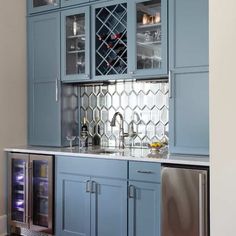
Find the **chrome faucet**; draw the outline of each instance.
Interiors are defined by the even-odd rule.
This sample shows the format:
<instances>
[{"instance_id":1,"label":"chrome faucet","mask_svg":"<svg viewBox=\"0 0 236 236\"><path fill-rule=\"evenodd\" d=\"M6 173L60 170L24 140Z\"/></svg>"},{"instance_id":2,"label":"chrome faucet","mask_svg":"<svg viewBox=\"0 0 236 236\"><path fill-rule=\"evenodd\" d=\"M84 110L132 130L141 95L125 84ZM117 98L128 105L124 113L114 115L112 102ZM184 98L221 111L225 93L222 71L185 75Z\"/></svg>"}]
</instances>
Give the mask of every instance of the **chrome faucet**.
<instances>
[{"instance_id":1,"label":"chrome faucet","mask_svg":"<svg viewBox=\"0 0 236 236\"><path fill-rule=\"evenodd\" d=\"M119 148L124 148L124 138L129 136L128 135L127 133L124 133L124 119L121 113L120 112L116 112L113 116L112 121L111 119L111 124L109 124L113 127L116 126L116 119L118 115L120 118L121 123L120 121L119 133Z\"/></svg>"}]
</instances>

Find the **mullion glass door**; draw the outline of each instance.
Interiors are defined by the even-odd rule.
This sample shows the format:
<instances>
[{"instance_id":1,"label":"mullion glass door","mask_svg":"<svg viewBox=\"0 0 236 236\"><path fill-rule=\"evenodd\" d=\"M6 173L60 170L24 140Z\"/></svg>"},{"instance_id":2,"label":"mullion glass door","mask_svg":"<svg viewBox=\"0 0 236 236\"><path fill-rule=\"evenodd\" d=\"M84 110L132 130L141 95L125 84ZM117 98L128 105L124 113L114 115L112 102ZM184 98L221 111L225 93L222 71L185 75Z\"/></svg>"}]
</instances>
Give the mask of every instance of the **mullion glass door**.
<instances>
[{"instance_id":1,"label":"mullion glass door","mask_svg":"<svg viewBox=\"0 0 236 236\"><path fill-rule=\"evenodd\" d=\"M40 7L44 6L53 5L56 3L56 0L33 0L33 7Z\"/></svg>"},{"instance_id":2,"label":"mullion glass door","mask_svg":"<svg viewBox=\"0 0 236 236\"><path fill-rule=\"evenodd\" d=\"M89 50L90 41L89 40L89 10L88 6L83 8L78 8L70 10L64 11L62 13L62 20L63 24L62 33L62 53L63 51L62 65L63 75L62 80L69 81L67 80L72 80L89 79L90 75L89 58L90 55Z\"/></svg>"},{"instance_id":3,"label":"mullion glass door","mask_svg":"<svg viewBox=\"0 0 236 236\"><path fill-rule=\"evenodd\" d=\"M59 0L27 0L29 13L34 13L44 11L50 10L54 9L59 8L60 4L59 5Z\"/></svg>"}]
</instances>

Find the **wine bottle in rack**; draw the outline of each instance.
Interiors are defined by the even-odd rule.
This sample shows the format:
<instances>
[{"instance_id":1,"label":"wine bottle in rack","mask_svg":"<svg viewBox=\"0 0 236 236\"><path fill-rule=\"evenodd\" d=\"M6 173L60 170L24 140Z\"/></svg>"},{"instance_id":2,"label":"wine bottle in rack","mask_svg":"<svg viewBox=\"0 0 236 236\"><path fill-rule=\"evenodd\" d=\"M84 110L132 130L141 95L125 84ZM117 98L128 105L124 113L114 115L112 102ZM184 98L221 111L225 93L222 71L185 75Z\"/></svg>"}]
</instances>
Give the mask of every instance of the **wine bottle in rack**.
<instances>
[{"instance_id":1,"label":"wine bottle in rack","mask_svg":"<svg viewBox=\"0 0 236 236\"><path fill-rule=\"evenodd\" d=\"M107 38L108 34L102 34L98 35L99 42L100 41L105 40Z\"/></svg>"}]
</instances>

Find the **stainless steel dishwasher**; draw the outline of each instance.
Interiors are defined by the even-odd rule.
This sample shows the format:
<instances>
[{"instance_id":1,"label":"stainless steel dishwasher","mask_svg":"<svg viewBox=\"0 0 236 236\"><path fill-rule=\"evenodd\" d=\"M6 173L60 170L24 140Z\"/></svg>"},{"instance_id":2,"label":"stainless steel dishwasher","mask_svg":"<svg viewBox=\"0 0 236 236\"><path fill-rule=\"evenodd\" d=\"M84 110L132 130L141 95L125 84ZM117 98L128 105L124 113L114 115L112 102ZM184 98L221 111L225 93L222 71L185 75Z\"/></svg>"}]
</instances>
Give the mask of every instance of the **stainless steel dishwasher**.
<instances>
[{"instance_id":1,"label":"stainless steel dishwasher","mask_svg":"<svg viewBox=\"0 0 236 236\"><path fill-rule=\"evenodd\" d=\"M209 232L208 195L208 170L206 169L184 168L186 167L180 168L163 166L161 171L162 183L162 219L161 236L208 236Z\"/></svg>"}]
</instances>

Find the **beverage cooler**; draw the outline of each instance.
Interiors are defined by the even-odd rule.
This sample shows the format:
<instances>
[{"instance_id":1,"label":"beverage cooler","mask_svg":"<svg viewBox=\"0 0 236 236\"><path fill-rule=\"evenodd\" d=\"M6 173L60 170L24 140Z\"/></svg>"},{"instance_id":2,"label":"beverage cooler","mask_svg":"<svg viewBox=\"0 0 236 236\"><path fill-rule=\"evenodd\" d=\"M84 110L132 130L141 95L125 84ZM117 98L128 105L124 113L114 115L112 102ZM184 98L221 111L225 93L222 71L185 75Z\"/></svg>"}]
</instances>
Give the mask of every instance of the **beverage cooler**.
<instances>
[{"instance_id":1,"label":"beverage cooler","mask_svg":"<svg viewBox=\"0 0 236 236\"><path fill-rule=\"evenodd\" d=\"M8 219L11 232L26 235L32 235L32 232L38 232L42 234L51 235L53 234L53 163L53 157L44 155L33 155L17 153L10 153L9 156L8 170L9 176L9 192L8 198L9 202L8 207Z\"/></svg>"}]
</instances>

